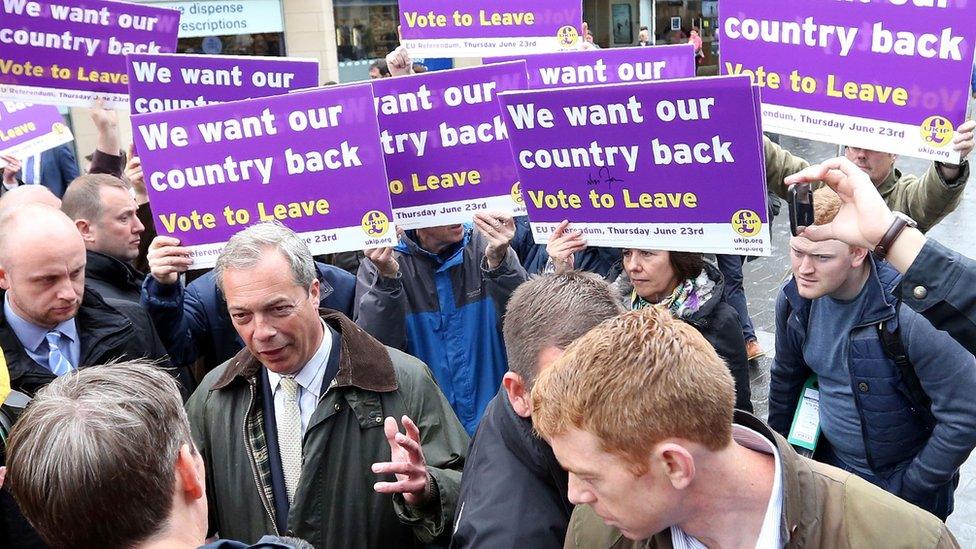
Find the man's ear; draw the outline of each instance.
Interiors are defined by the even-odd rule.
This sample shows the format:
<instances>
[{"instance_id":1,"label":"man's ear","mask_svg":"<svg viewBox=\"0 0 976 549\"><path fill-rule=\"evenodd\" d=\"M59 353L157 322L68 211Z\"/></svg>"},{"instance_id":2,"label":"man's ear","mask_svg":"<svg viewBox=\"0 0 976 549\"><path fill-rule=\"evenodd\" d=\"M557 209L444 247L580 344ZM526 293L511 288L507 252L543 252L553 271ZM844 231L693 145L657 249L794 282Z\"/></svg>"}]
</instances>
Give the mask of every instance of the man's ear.
<instances>
[{"instance_id":1,"label":"man's ear","mask_svg":"<svg viewBox=\"0 0 976 549\"><path fill-rule=\"evenodd\" d=\"M0 289L6 291L10 290L11 284L8 270L2 265L0 265Z\"/></svg>"},{"instance_id":2,"label":"man's ear","mask_svg":"<svg viewBox=\"0 0 976 549\"><path fill-rule=\"evenodd\" d=\"M532 408L530 392L523 378L519 374L509 371L504 374L502 383L508 397L509 401L517 415L524 418L530 418Z\"/></svg>"},{"instance_id":3,"label":"man's ear","mask_svg":"<svg viewBox=\"0 0 976 549\"><path fill-rule=\"evenodd\" d=\"M866 260L869 253L870 253L868 249L859 247L851 247L852 255L851 262L853 268L859 268Z\"/></svg>"},{"instance_id":4,"label":"man's ear","mask_svg":"<svg viewBox=\"0 0 976 549\"><path fill-rule=\"evenodd\" d=\"M176 479L178 484L177 490L185 496L190 501L206 497L204 473L197 468L196 461L198 458L195 452L188 443L181 446L178 454L176 464Z\"/></svg>"},{"instance_id":5,"label":"man's ear","mask_svg":"<svg viewBox=\"0 0 976 549\"><path fill-rule=\"evenodd\" d=\"M74 221L75 225L81 234L83 239L86 243L90 243L94 241L94 237L92 224L87 219L79 218Z\"/></svg>"},{"instance_id":6,"label":"man's ear","mask_svg":"<svg viewBox=\"0 0 976 549\"><path fill-rule=\"evenodd\" d=\"M313 280L309 288L309 294L311 299L313 299L317 307L320 300L320 283L317 277L313 279ZM317 275L317 268L316 273Z\"/></svg>"},{"instance_id":7,"label":"man's ear","mask_svg":"<svg viewBox=\"0 0 976 549\"><path fill-rule=\"evenodd\" d=\"M657 467L669 481L674 489L679 490L686 489L692 482L696 474L696 468L693 455L685 447L674 443L663 443L655 447L651 457L652 467Z\"/></svg>"}]
</instances>

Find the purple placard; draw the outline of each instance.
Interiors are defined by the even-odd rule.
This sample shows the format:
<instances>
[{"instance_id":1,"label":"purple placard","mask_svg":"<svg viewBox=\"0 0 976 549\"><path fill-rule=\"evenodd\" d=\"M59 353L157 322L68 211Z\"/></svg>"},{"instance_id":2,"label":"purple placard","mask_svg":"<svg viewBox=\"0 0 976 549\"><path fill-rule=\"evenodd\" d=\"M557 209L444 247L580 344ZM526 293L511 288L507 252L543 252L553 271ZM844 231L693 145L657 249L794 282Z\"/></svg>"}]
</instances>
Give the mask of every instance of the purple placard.
<instances>
[{"instance_id":1,"label":"purple placard","mask_svg":"<svg viewBox=\"0 0 976 549\"><path fill-rule=\"evenodd\" d=\"M0 58L0 98L59 105L90 106L96 98L104 98L108 107L125 107L128 100L125 54L143 52L149 53L172 52L176 48L179 17L177 10L130 3L96 0L3 0L0 21L0 42L4 54Z\"/></svg>"},{"instance_id":2,"label":"purple placard","mask_svg":"<svg viewBox=\"0 0 976 549\"><path fill-rule=\"evenodd\" d=\"M536 243L545 243L554 227L566 218L584 233L590 245L753 255L771 254L761 136L758 124L758 99L747 77L717 77L711 78L504 93L499 95Z\"/></svg>"},{"instance_id":3,"label":"purple placard","mask_svg":"<svg viewBox=\"0 0 976 549\"><path fill-rule=\"evenodd\" d=\"M648 81L694 77L696 73L694 47L689 44L660 46L604 49L544 54L496 57L483 59L486 64L520 60L526 61L529 77L529 89L535 89Z\"/></svg>"},{"instance_id":4,"label":"purple placard","mask_svg":"<svg viewBox=\"0 0 976 549\"><path fill-rule=\"evenodd\" d=\"M918 7L912 2L839 2L835 0L722 0L721 11L722 72L726 74L749 74L763 89L763 124L765 131L955 163L959 160L951 145L955 127L965 121L976 36L976 10L969 0L935 1L936 7Z\"/></svg>"},{"instance_id":5,"label":"purple placard","mask_svg":"<svg viewBox=\"0 0 976 549\"><path fill-rule=\"evenodd\" d=\"M42 152L73 140L73 135L56 107L45 105L35 105L11 101L1 101L0 106L0 155L23 159ZM0 158L0 168L7 164Z\"/></svg>"},{"instance_id":6,"label":"purple placard","mask_svg":"<svg viewBox=\"0 0 976 549\"><path fill-rule=\"evenodd\" d=\"M313 59L243 56L219 56L168 54L132 54L127 56L131 112L135 114L164 111L238 100L284 94L290 91L318 87L318 61Z\"/></svg>"},{"instance_id":7,"label":"purple placard","mask_svg":"<svg viewBox=\"0 0 976 549\"><path fill-rule=\"evenodd\" d=\"M523 208L517 188L518 180L496 94L506 90L521 90L526 88L525 62L517 62L482 66L372 81L390 189L397 225L404 228L418 228L469 222L477 211L498 210L518 214Z\"/></svg>"},{"instance_id":8,"label":"purple placard","mask_svg":"<svg viewBox=\"0 0 976 549\"><path fill-rule=\"evenodd\" d=\"M578 31L582 28L582 2L578 0L534 0L530 2L519 0L399 0L401 42L413 54L420 57L477 57L551 52L580 49L583 41Z\"/></svg>"},{"instance_id":9,"label":"purple placard","mask_svg":"<svg viewBox=\"0 0 976 549\"><path fill-rule=\"evenodd\" d=\"M133 115L133 130L159 234L172 235L193 248L194 267L212 267L225 242L236 232L256 222L277 219L303 236L314 254L330 253L395 245L396 239L370 85L363 84L338 88L327 88L167 112Z\"/></svg>"}]
</instances>

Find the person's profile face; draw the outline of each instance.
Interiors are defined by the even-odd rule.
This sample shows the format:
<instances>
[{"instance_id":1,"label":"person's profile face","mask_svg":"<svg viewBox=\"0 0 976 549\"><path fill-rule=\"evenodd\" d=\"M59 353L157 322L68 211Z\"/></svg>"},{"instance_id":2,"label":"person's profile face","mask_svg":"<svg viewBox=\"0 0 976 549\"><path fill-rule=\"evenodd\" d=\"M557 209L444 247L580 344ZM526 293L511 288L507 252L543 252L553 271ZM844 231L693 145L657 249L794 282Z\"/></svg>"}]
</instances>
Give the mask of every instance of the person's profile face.
<instances>
[{"instance_id":1,"label":"person's profile face","mask_svg":"<svg viewBox=\"0 0 976 549\"><path fill-rule=\"evenodd\" d=\"M548 441L561 465L569 473L568 498L574 505L589 505L605 524L618 530L627 538L633 540L645 539L673 524L673 491L667 478L652 469L640 476L634 474L630 463L620 455L606 452L602 449L600 439L587 431L572 428Z\"/></svg>"},{"instance_id":2,"label":"person's profile face","mask_svg":"<svg viewBox=\"0 0 976 549\"><path fill-rule=\"evenodd\" d=\"M126 189L106 186L100 189L100 197L102 209L102 216L97 220L93 220L91 231L91 235L94 240L91 245L91 249L123 261L131 261L137 258L139 254L140 235L144 232L145 228L137 216L138 205Z\"/></svg>"}]
</instances>

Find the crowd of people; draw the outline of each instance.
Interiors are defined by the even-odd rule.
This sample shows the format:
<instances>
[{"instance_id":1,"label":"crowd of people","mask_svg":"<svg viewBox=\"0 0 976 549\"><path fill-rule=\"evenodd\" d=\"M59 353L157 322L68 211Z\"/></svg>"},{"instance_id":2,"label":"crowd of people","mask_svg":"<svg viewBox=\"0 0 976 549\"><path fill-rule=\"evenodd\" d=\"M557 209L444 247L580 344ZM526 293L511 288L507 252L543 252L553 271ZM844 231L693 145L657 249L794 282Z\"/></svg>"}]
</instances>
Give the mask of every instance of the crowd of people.
<instances>
[{"instance_id":1,"label":"crowd of people","mask_svg":"<svg viewBox=\"0 0 976 549\"><path fill-rule=\"evenodd\" d=\"M0 353L17 399L2 408L13 427L5 447L0 510L0 547L320 547L956 547L943 521L952 513L960 466L976 445L976 263L924 236L958 206L967 183L975 122L960 125L952 145L964 160L958 165L936 162L921 178L897 170L895 155L846 146L845 156L812 165L769 140L765 142L767 189L784 197L792 184L814 184L815 223L789 239L791 271L777 298L775 357L770 375L768 424L751 414L750 361L762 355L746 308L741 257L634 248L618 250L589 247L583 234L564 221L545 247L533 243L528 220L496 212L476 214L472 223L404 231L396 247L314 258L302 238L279 223L257 223L231 237L210 273L192 272L188 249L173 237L155 234L138 155L121 150L115 113L96 105L91 112L100 137L86 174L56 174L39 159L7 159L0 196ZM801 453L791 444L806 392L815 377L819 395L816 446ZM402 47L376 68L377 77L400 76L415 69Z\"/></svg>"}]
</instances>

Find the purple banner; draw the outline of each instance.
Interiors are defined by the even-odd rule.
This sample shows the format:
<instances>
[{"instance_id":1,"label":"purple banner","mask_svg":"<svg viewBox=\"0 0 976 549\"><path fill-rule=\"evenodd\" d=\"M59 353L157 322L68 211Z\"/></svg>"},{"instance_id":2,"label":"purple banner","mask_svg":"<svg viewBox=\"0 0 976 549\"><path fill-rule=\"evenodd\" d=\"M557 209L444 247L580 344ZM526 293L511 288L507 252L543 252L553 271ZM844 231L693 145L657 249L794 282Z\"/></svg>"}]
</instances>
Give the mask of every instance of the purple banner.
<instances>
[{"instance_id":1,"label":"purple banner","mask_svg":"<svg viewBox=\"0 0 976 549\"><path fill-rule=\"evenodd\" d=\"M476 211L497 210L519 213L522 207L516 185L518 180L496 94L508 90L526 89L525 63L520 61L372 81L390 189L397 225L406 228L420 228L471 221Z\"/></svg>"},{"instance_id":2,"label":"purple banner","mask_svg":"<svg viewBox=\"0 0 976 549\"><path fill-rule=\"evenodd\" d=\"M130 100L132 114L159 112L238 100L284 94L290 91L318 87L318 61L311 59L296 59L276 57L183 55L178 54L134 54L127 56Z\"/></svg>"},{"instance_id":3,"label":"purple banner","mask_svg":"<svg viewBox=\"0 0 976 549\"><path fill-rule=\"evenodd\" d=\"M556 224L568 218L575 228L584 232L590 245L753 255L769 255L770 246L761 134L758 124L758 98L747 77L718 77L713 78L506 93L499 95L536 243L545 243Z\"/></svg>"},{"instance_id":4,"label":"purple banner","mask_svg":"<svg viewBox=\"0 0 976 549\"><path fill-rule=\"evenodd\" d=\"M73 136L70 130L65 124L62 116L56 107L45 105L37 105L3 100L0 104L0 155L13 157L21 160L73 140ZM1 158L0 167L6 164Z\"/></svg>"},{"instance_id":5,"label":"purple banner","mask_svg":"<svg viewBox=\"0 0 976 549\"><path fill-rule=\"evenodd\" d=\"M212 267L224 243L239 230L261 221L278 220L302 235L316 254L389 246L396 243L371 89L366 84L337 88L324 88L283 95L166 112L133 116L133 135L141 159L158 233L179 237L184 244L194 246L194 267Z\"/></svg>"},{"instance_id":6,"label":"purple banner","mask_svg":"<svg viewBox=\"0 0 976 549\"><path fill-rule=\"evenodd\" d=\"M3 11L0 24L0 98L59 105L89 106L97 97L105 98L109 107L125 106L128 102L125 54L172 52L176 48L179 17L179 11L137 4L98 0L2 0Z\"/></svg>"},{"instance_id":7,"label":"purple banner","mask_svg":"<svg viewBox=\"0 0 976 549\"><path fill-rule=\"evenodd\" d=\"M763 124L766 131L943 161L958 162L958 154L950 150L954 129L965 121L976 40L976 10L969 0L940 0L936 2L839 2L835 0L722 0L721 11L722 73L748 75L763 88Z\"/></svg>"},{"instance_id":8,"label":"purple banner","mask_svg":"<svg viewBox=\"0 0 976 549\"><path fill-rule=\"evenodd\" d=\"M582 0L534 0L530 2L518 0L465 1L461 0L399 0L401 42L413 54L420 57L476 57L550 52L578 49L582 48L582 38L579 34L582 24Z\"/></svg>"},{"instance_id":9,"label":"purple banner","mask_svg":"<svg viewBox=\"0 0 976 549\"><path fill-rule=\"evenodd\" d=\"M486 64L520 60L526 61L529 77L529 89L537 89L601 84L624 83L696 77L694 48L690 44L661 46L603 49L545 54L497 57L483 59Z\"/></svg>"}]
</instances>

